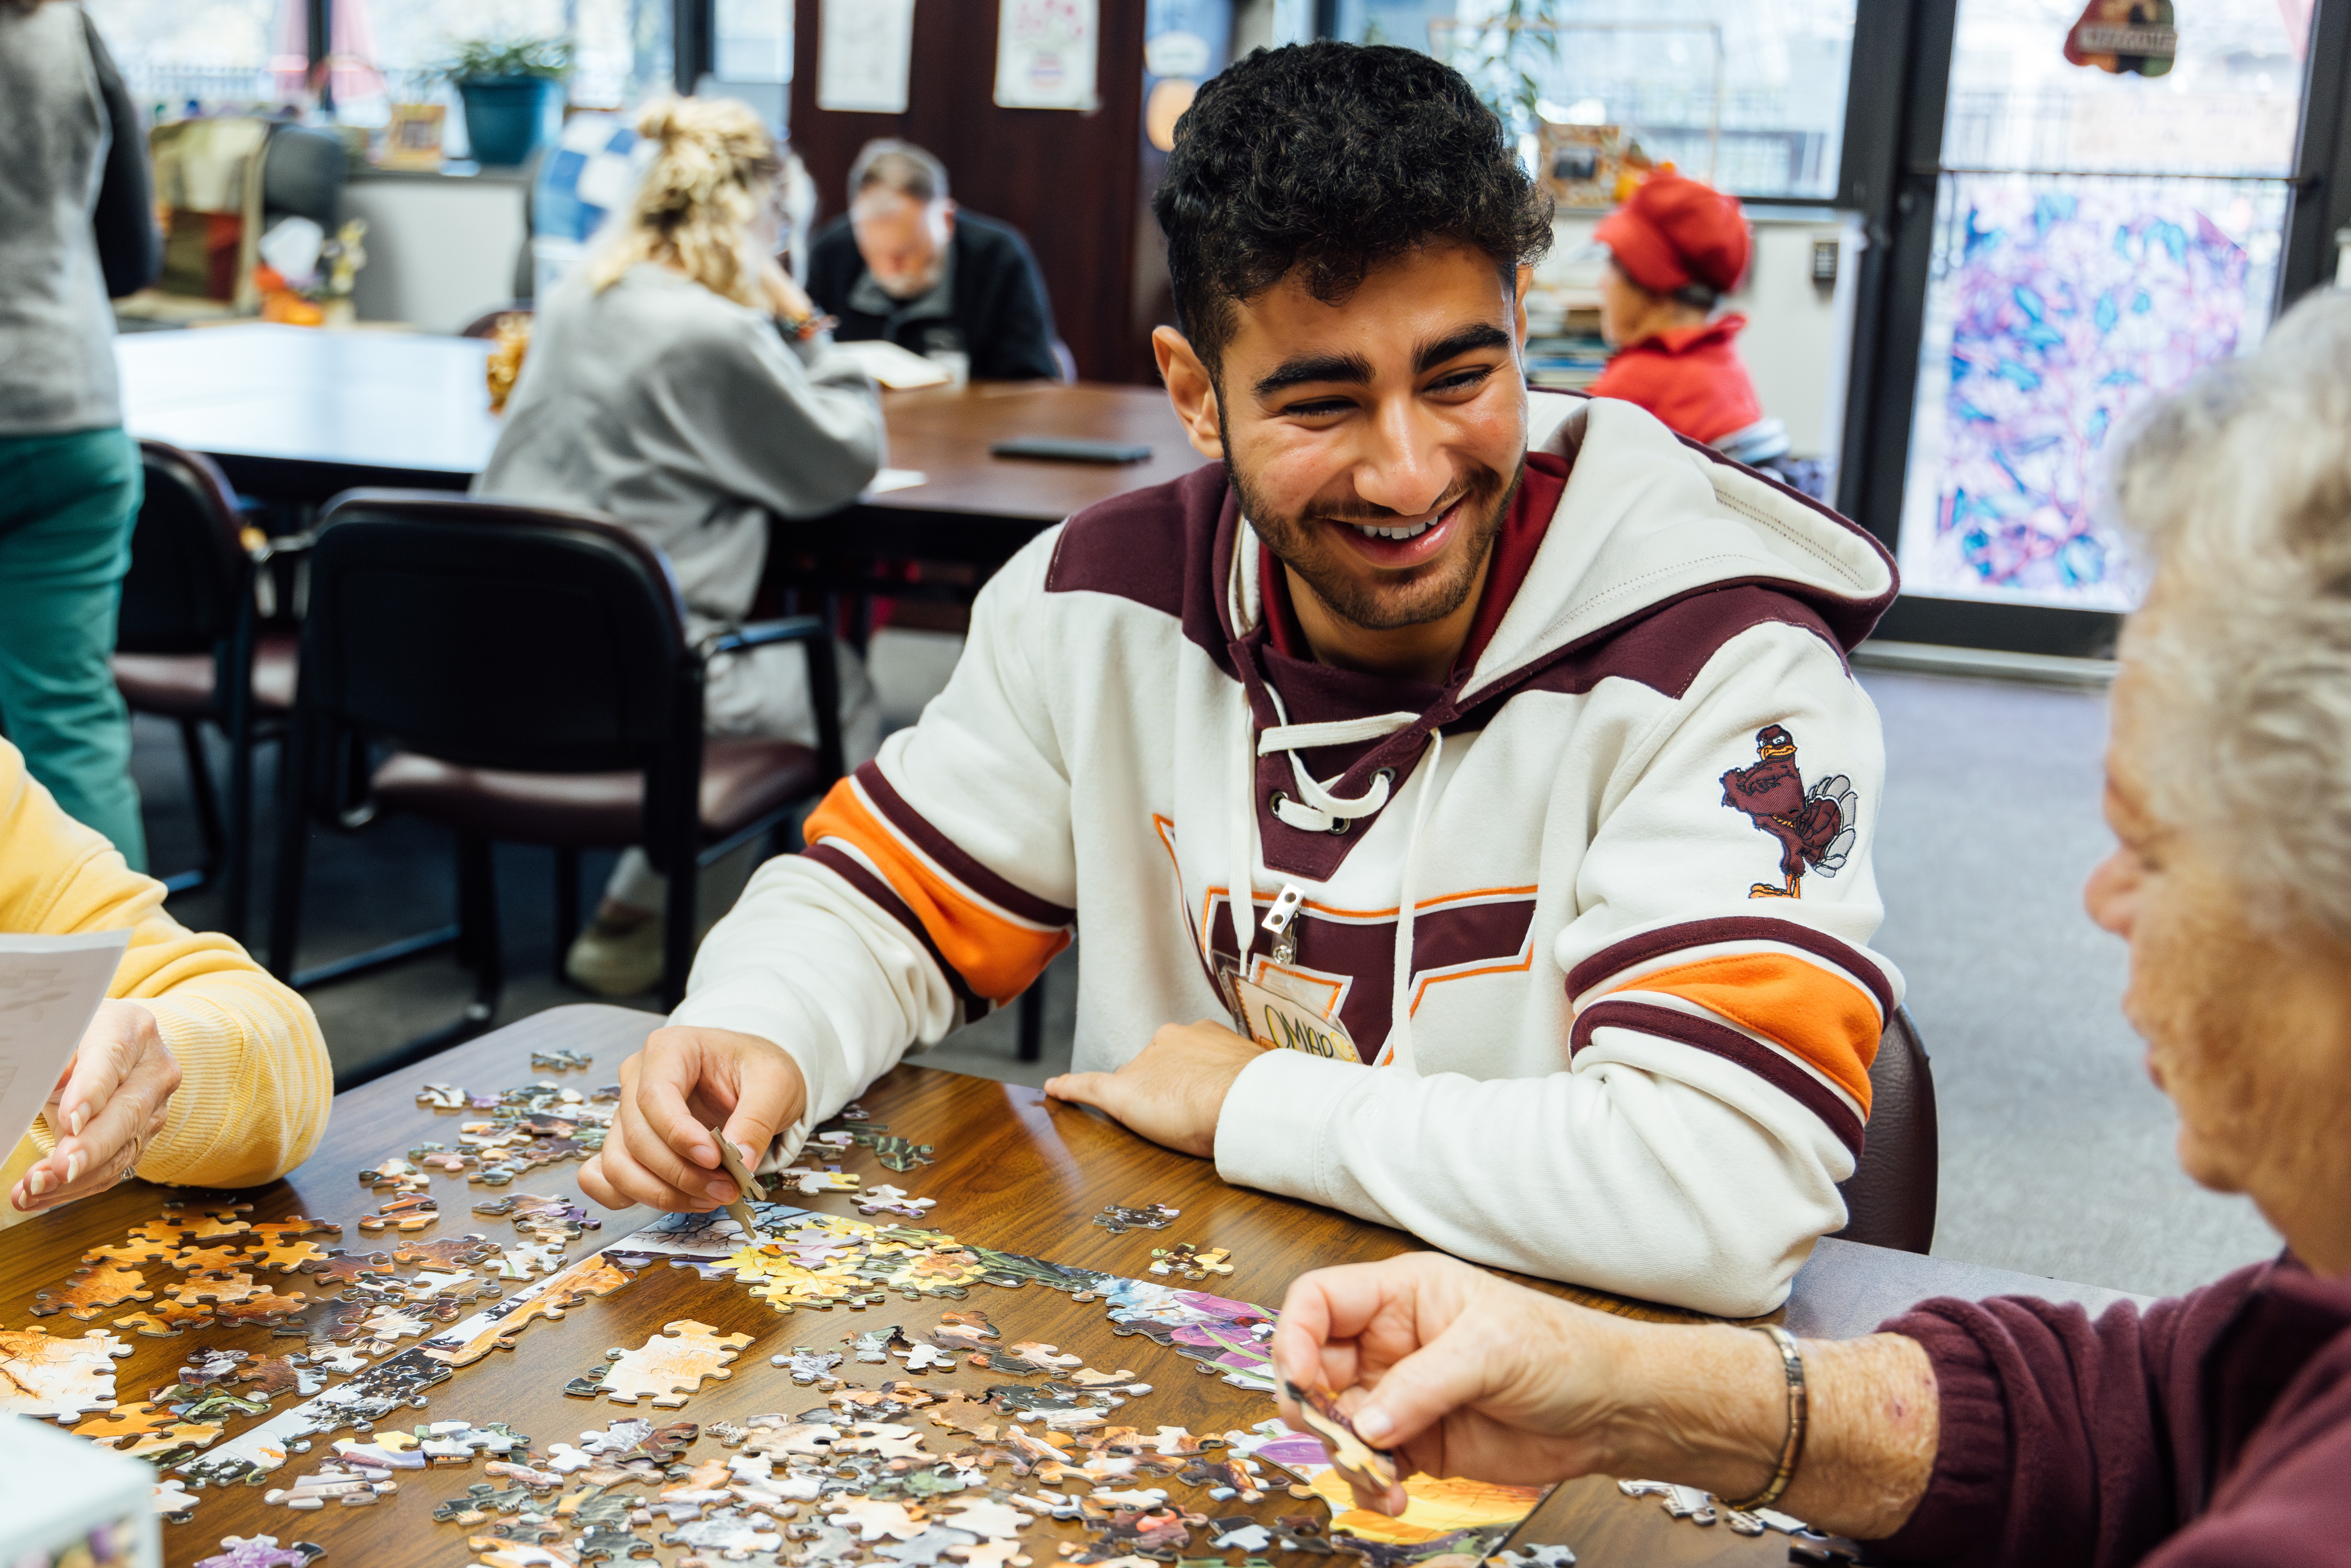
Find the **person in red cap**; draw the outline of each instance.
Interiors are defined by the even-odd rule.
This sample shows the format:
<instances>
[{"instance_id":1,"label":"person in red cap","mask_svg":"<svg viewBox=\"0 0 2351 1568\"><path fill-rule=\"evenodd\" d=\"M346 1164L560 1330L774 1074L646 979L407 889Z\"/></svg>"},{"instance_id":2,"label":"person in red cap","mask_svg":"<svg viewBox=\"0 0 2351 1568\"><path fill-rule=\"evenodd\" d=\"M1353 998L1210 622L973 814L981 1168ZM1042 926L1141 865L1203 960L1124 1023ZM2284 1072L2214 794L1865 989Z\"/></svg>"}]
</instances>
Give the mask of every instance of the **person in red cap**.
<instances>
[{"instance_id":1,"label":"person in red cap","mask_svg":"<svg viewBox=\"0 0 2351 1568\"><path fill-rule=\"evenodd\" d=\"M1738 286L1749 264L1750 236L1740 203L1699 182L1666 172L1650 177L1598 225L1593 238L1611 251L1602 287L1602 333L1616 352L1589 390L1593 395L1621 399L1643 406L1675 431L1750 462L1767 461L1787 451L1783 426L1766 419L1733 340L1747 322L1738 314L1709 319L1719 298Z\"/></svg>"}]
</instances>

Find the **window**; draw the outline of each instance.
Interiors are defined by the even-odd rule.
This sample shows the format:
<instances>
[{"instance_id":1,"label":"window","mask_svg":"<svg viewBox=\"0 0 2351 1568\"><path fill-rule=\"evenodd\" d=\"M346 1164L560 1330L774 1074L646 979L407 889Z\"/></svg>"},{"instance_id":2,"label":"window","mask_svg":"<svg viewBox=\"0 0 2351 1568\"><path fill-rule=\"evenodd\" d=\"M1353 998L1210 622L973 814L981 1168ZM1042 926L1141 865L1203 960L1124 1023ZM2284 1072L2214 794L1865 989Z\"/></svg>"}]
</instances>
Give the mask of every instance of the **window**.
<instances>
[{"instance_id":1,"label":"window","mask_svg":"<svg viewBox=\"0 0 2351 1568\"><path fill-rule=\"evenodd\" d=\"M132 98L160 120L183 114L188 103L273 103L299 98L308 68L305 0L85 0L85 7L119 66Z\"/></svg>"},{"instance_id":2,"label":"window","mask_svg":"<svg viewBox=\"0 0 2351 1568\"><path fill-rule=\"evenodd\" d=\"M1529 112L1557 122L1618 125L1650 158L1744 196L1829 200L1836 189L1855 0L1528 0L1515 31L1504 23L1504 0L1341 0L1337 34L1353 41L1397 43L1430 50L1460 68L1489 92L1489 100L1515 108L1519 131L1533 130Z\"/></svg>"},{"instance_id":3,"label":"window","mask_svg":"<svg viewBox=\"0 0 2351 1568\"><path fill-rule=\"evenodd\" d=\"M444 94L429 74L461 37L560 35L574 44L576 64L568 96L575 106L622 108L672 84L671 0L329 0L334 95L341 119L381 126L390 99L434 101ZM173 117L192 100L207 109L303 102L310 72L308 0L85 0L136 99Z\"/></svg>"},{"instance_id":4,"label":"window","mask_svg":"<svg viewBox=\"0 0 2351 1568\"><path fill-rule=\"evenodd\" d=\"M2299 120L2304 33L2289 32L2280 0L2211 0L2179 10L2179 53L2169 70L2148 77L2069 64L2063 47L2080 10L2074 0L1960 0L1898 544L1907 593L2114 612L2135 609L2142 586L2125 541L2094 503L2106 444L2141 405L2207 365L2255 347L2271 316Z\"/></svg>"},{"instance_id":5,"label":"window","mask_svg":"<svg viewBox=\"0 0 2351 1568\"><path fill-rule=\"evenodd\" d=\"M458 40L483 37L562 37L572 40L575 64L568 96L574 106L618 110L672 85L673 74L669 0L333 0L338 49L362 55L385 74L392 92L432 96L427 77ZM349 43L345 42L345 22L352 24Z\"/></svg>"}]
</instances>

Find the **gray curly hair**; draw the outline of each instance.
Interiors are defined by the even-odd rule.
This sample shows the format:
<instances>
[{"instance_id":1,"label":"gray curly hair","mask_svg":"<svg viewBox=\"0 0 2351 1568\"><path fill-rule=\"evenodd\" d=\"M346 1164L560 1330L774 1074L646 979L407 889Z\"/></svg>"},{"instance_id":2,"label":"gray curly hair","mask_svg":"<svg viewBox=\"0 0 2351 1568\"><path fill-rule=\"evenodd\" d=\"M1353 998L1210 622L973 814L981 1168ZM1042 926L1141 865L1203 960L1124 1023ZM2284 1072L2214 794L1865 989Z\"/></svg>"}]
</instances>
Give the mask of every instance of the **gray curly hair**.
<instances>
[{"instance_id":1,"label":"gray curly hair","mask_svg":"<svg viewBox=\"0 0 2351 1568\"><path fill-rule=\"evenodd\" d=\"M2147 759L2156 811L2225 853L2256 905L2286 921L2307 920L2340 941L2351 942L2351 294L2329 291L2308 298L2279 319L2257 353L2208 371L2146 413L2119 457L2111 487L2121 517L2147 545L2158 571L2151 601L2126 630L2122 654L2151 676L2151 701L2180 741Z\"/></svg>"}]
</instances>

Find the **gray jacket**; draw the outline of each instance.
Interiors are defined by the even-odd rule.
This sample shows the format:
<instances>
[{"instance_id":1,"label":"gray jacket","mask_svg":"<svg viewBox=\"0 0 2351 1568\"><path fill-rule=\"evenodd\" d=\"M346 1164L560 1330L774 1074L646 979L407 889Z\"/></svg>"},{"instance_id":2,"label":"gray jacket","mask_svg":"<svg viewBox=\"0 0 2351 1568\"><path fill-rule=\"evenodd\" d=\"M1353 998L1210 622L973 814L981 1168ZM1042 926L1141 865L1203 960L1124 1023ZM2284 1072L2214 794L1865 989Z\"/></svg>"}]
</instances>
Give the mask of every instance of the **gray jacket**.
<instances>
[{"instance_id":1,"label":"gray jacket","mask_svg":"<svg viewBox=\"0 0 2351 1568\"><path fill-rule=\"evenodd\" d=\"M695 637L741 622L749 612L765 560L767 511L795 517L820 515L853 501L881 466L885 437L877 391L859 368L829 349L788 345L770 319L669 270L646 262L599 294L578 270L542 302L501 436L474 491L480 496L607 512L665 552L674 565Z\"/></svg>"},{"instance_id":2,"label":"gray jacket","mask_svg":"<svg viewBox=\"0 0 2351 1568\"><path fill-rule=\"evenodd\" d=\"M42 434L114 426L121 423L119 379L111 344L114 328L92 226L111 134L109 117L78 5L49 3L30 8L0 0L0 436Z\"/></svg>"}]
</instances>

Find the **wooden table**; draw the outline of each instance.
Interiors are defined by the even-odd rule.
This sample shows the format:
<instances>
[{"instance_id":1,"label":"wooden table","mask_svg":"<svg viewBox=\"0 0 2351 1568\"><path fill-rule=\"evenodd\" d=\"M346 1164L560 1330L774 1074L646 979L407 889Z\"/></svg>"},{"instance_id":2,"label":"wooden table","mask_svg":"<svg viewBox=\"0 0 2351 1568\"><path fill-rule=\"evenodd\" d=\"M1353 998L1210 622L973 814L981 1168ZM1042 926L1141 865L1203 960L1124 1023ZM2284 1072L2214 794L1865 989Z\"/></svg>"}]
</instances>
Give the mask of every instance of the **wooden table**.
<instances>
[{"instance_id":1,"label":"wooden table","mask_svg":"<svg viewBox=\"0 0 2351 1568\"><path fill-rule=\"evenodd\" d=\"M1161 1150L1092 1113L1044 1101L1037 1090L904 1065L861 1097L875 1121L936 1149L937 1164L905 1176L882 1171L862 1149L844 1166L940 1199L927 1222L969 1241L1084 1267L1144 1277L1153 1247L1176 1239L1231 1249L1236 1272L1216 1285L1217 1294L1277 1307L1292 1275L1316 1264L1378 1259L1412 1249L1411 1238L1309 1205L1225 1186L1208 1164ZM959 1303L938 1300L780 1316L734 1281L702 1281L692 1270L654 1267L615 1293L526 1328L512 1353L496 1352L430 1391L428 1410L402 1413L387 1426L447 1419L508 1422L541 1449L632 1415L698 1421L813 1407L820 1396L768 1365L768 1357L791 1346L833 1347L849 1333L896 1322L918 1332ZM389 1249L394 1233L364 1234L350 1223L377 1204L353 1173L427 1140L450 1144L458 1117L418 1107L413 1096L426 1080L489 1091L552 1076L580 1087L610 1082L649 1028L648 1015L609 1006L571 1006L543 1012L339 1097L324 1146L287 1179L241 1195L256 1221L298 1213L346 1223L342 1237L319 1243L359 1252ZM202 1489L192 1523L164 1526L168 1562L189 1565L229 1534L317 1541L336 1563L377 1568L465 1563L464 1527L433 1522L433 1508L486 1478L479 1466L398 1473L400 1492L371 1508L297 1513L262 1503L263 1488ZM1013 1340L1044 1340L1105 1369L1130 1368L1156 1387L1131 1408L1138 1423L1217 1432L1270 1416L1270 1403L1207 1377L1147 1339L1113 1337L1102 1312L1033 1284L1015 1291L979 1285L971 1297ZM1562 1486L1519 1533L1520 1542L1570 1542L1590 1568L1616 1563L1761 1563L1785 1561L1784 1539L1753 1541L1667 1519L1654 1501L1626 1500L1604 1478ZM82 1253L156 1216L168 1191L136 1182L10 1229L0 1250L0 1326L44 1322L60 1337L87 1331L69 1317L29 1318L33 1292L63 1281ZM563 1383L599 1367L607 1346L637 1346L681 1317L753 1335L727 1382L708 1384L675 1414L564 1396ZM120 1400L144 1399L199 1347L281 1355L300 1343L242 1328L189 1331L174 1340L135 1337L116 1377ZM1884 1273L1935 1291L1980 1294L2016 1289L2021 1277L1847 1246L1834 1270L1850 1284ZM1862 1291L1809 1292L1805 1270L1787 1318L1813 1333L1866 1332L1883 1312ZM443 1216L423 1238L479 1233L509 1242L510 1223L468 1212L494 1191L442 1175L433 1181ZM1176 1228L1113 1235L1089 1223L1102 1206L1167 1203L1183 1210ZM575 1163L534 1170L506 1191L577 1195ZM637 1208L611 1214L571 1254L618 1241L656 1216ZM528 1052L559 1045L595 1054L588 1073L533 1071ZM925 1385L972 1392L1004 1376L963 1368L923 1375ZM329 1437L268 1479L280 1486L332 1458ZM1647 1317L1674 1315L1547 1285L1542 1288ZM1253 1511L1267 1519L1303 1508L1278 1490ZM1175 1489L1180 1500L1220 1513L1242 1511ZM845 1197L792 1200L846 1216ZM705 1439L689 1456L695 1462L726 1450ZM151 1288L176 1278L161 1264L149 1264ZM266 1417L232 1417L228 1438ZM88 1328L99 1329L128 1307L103 1312ZM299 1274L278 1288L316 1286Z\"/></svg>"},{"instance_id":2,"label":"wooden table","mask_svg":"<svg viewBox=\"0 0 2351 1568\"><path fill-rule=\"evenodd\" d=\"M1031 538L1076 511L1127 491L1176 479L1206 461L1190 445L1164 391L1155 387L1020 382L883 393L892 467L924 472L924 485L866 497L846 512L812 519L771 521L772 538L779 550L996 564L1007 559ZM1148 445L1153 455L1144 462L1115 465L993 457L990 444L1019 436L1071 437Z\"/></svg>"},{"instance_id":3,"label":"wooden table","mask_svg":"<svg viewBox=\"0 0 2351 1568\"><path fill-rule=\"evenodd\" d=\"M486 464L500 427L487 407L484 341L426 335L250 325L124 335L115 340L129 431L213 455L240 491L264 499L315 505L357 485L463 490ZM1111 385L979 382L963 389L883 393L891 466L926 474L925 484L867 497L847 510L812 520L774 522L778 548L839 557L938 559L992 565L1007 559L1033 535L1081 507L1130 489L1175 478L1199 463L1160 390ZM1151 460L1119 466L991 458L988 444L1016 435L1072 436L1150 445Z\"/></svg>"}]
</instances>

